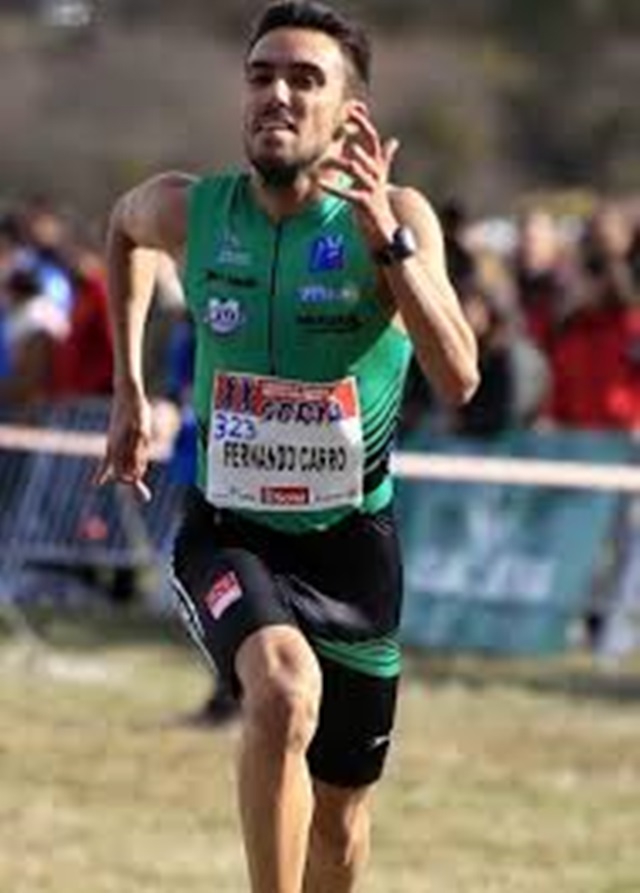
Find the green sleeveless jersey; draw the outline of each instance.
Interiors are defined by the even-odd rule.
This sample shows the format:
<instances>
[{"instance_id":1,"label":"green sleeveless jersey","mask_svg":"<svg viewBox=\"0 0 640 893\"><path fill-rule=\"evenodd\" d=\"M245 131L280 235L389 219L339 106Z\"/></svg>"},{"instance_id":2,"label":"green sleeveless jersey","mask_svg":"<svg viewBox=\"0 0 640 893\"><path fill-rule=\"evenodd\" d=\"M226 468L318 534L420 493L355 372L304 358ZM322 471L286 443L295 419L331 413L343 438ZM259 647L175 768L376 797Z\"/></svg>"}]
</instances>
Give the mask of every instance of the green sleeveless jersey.
<instances>
[{"instance_id":1,"label":"green sleeveless jersey","mask_svg":"<svg viewBox=\"0 0 640 893\"><path fill-rule=\"evenodd\" d=\"M410 353L410 339L395 327L377 297L377 272L348 202L328 194L293 216L274 223L255 201L247 172L233 172L200 179L190 191L184 286L188 305L194 322L196 345L193 400L198 426L198 485L206 495L211 484L208 451L211 441L213 420L211 396L229 386L229 375L235 376L234 388L261 376L267 382L327 383L348 379L354 383L361 425L361 500L356 510L374 513L389 502L393 491L388 467ZM290 533L320 530L333 525L355 509L351 504L319 509L302 506L274 512L268 505L240 510L253 520ZM250 457L253 463L270 460L266 453L256 454L253 446L227 444L232 465ZM316 471L333 467L334 452L329 448L323 451ZM253 434L233 418L240 440ZM296 404L300 412L314 409Z\"/></svg>"}]
</instances>

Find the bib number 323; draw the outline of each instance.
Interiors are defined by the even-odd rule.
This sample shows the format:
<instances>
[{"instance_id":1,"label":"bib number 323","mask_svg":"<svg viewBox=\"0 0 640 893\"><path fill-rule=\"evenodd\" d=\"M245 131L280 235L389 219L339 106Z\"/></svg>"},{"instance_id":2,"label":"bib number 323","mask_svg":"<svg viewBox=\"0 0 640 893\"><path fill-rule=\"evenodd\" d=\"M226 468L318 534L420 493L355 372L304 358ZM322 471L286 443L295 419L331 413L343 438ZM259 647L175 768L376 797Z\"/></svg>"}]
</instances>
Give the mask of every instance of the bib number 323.
<instances>
[{"instance_id":1,"label":"bib number 323","mask_svg":"<svg viewBox=\"0 0 640 893\"><path fill-rule=\"evenodd\" d=\"M217 373L214 379L208 452L207 498L218 507L276 511L314 511L362 504L363 440L357 385L353 376L331 383L310 383L265 376L228 373Z\"/></svg>"}]
</instances>

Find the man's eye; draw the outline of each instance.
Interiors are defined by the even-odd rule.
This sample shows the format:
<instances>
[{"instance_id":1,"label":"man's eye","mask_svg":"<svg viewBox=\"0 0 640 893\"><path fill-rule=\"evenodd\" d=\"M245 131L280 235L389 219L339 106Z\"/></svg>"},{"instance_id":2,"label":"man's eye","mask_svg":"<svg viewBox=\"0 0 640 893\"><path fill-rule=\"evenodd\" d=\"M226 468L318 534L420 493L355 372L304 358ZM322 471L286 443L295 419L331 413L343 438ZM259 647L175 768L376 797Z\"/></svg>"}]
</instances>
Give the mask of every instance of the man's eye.
<instances>
[{"instance_id":1,"label":"man's eye","mask_svg":"<svg viewBox=\"0 0 640 893\"><path fill-rule=\"evenodd\" d=\"M303 90L305 91L314 89L317 85L317 80L311 73L305 72L296 72L291 77L290 81L293 88L299 90Z\"/></svg>"},{"instance_id":2,"label":"man's eye","mask_svg":"<svg viewBox=\"0 0 640 893\"><path fill-rule=\"evenodd\" d=\"M273 79L271 73L259 71L257 72L249 72L247 76L247 82L252 86L261 87L269 85Z\"/></svg>"}]
</instances>

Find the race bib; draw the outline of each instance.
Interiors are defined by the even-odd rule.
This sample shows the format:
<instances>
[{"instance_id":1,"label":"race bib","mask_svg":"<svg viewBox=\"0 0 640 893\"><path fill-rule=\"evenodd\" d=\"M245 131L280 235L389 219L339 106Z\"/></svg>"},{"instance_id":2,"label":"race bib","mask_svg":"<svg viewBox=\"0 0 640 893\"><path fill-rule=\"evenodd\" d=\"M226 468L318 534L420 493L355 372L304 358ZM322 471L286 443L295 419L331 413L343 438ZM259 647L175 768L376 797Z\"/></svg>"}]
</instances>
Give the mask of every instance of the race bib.
<instances>
[{"instance_id":1,"label":"race bib","mask_svg":"<svg viewBox=\"0 0 640 893\"><path fill-rule=\"evenodd\" d=\"M217 373L214 380L208 454L207 499L216 506L237 509L280 511L322 510L361 504L364 456L361 420L356 381L353 377L330 383L310 383L249 374Z\"/></svg>"}]
</instances>

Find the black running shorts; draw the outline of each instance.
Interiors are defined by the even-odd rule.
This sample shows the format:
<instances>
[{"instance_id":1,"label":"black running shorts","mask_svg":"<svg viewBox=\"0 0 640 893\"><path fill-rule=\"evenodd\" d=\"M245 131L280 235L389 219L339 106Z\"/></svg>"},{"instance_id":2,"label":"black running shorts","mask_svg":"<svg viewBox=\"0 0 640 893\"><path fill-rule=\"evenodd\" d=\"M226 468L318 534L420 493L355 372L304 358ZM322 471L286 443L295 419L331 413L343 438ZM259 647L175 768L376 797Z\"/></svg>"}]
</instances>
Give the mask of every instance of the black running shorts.
<instances>
[{"instance_id":1,"label":"black running shorts","mask_svg":"<svg viewBox=\"0 0 640 893\"><path fill-rule=\"evenodd\" d=\"M357 513L325 531L295 535L278 532L228 511L213 508L195 488L187 501L186 515L176 538L173 560L173 582L182 615L195 641L219 673L238 689L239 684L234 667L236 653L245 638L262 627L277 624L293 625L303 633L317 656L324 681L318 729L307 754L312 776L338 786L357 787L375 782L382 772L393 724L400 667L400 654L396 636L401 606L402 576L398 541L391 507L373 515Z\"/></svg>"}]
</instances>

